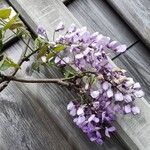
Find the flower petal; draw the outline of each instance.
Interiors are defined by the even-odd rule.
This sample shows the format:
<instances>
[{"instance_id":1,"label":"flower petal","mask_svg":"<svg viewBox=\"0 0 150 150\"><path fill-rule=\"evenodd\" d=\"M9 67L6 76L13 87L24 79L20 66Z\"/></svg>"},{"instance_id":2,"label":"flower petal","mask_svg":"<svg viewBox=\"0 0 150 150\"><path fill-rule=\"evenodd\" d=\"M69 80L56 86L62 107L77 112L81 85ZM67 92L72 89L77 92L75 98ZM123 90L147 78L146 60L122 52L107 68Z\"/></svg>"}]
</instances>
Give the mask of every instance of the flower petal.
<instances>
[{"instance_id":1,"label":"flower petal","mask_svg":"<svg viewBox=\"0 0 150 150\"><path fill-rule=\"evenodd\" d=\"M144 96L144 92L141 90L137 90L139 91L135 91L134 94L136 97L140 98Z\"/></svg>"},{"instance_id":2,"label":"flower petal","mask_svg":"<svg viewBox=\"0 0 150 150\"><path fill-rule=\"evenodd\" d=\"M56 29L54 30L57 32L64 29L64 25L62 21L58 24L58 25Z\"/></svg>"},{"instance_id":3,"label":"flower petal","mask_svg":"<svg viewBox=\"0 0 150 150\"><path fill-rule=\"evenodd\" d=\"M126 51L127 47L126 45L121 45L117 46L115 50L117 51L115 52L121 53L125 51Z\"/></svg>"},{"instance_id":4,"label":"flower petal","mask_svg":"<svg viewBox=\"0 0 150 150\"><path fill-rule=\"evenodd\" d=\"M112 89L108 89L106 93L107 93L108 98L109 98L113 96L113 92Z\"/></svg>"},{"instance_id":5,"label":"flower petal","mask_svg":"<svg viewBox=\"0 0 150 150\"><path fill-rule=\"evenodd\" d=\"M130 105L126 105L124 108L125 113L127 114L131 112L131 106Z\"/></svg>"},{"instance_id":6,"label":"flower petal","mask_svg":"<svg viewBox=\"0 0 150 150\"><path fill-rule=\"evenodd\" d=\"M135 106L136 107L132 107L132 113L135 115L140 113L140 109L139 108Z\"/></svg>"},{"instance_id":7,"label":"flower petal","mask_svg":"<svg viewBox=\"0 0 150 150\"><path fill-rule=\"evenodd\" d=\"M98 97L100 93L99 91L93 91L89 94L93 97L91 98L98 98Z\"/></svg>"},{"instance_id":8,"label":"flower petal","mask_svg":"<svg viewBox=\"0 0 150 150\"><path fill-rule=\"evenodd\" d=\"M71 100L67 106L67 110L73 110L71 109L75 108L75 106L73 102Z\"/></svg>"},{"instance_id":9,"label":"flower petal","mask_svg":"<svg viewBox=\"0 0 150 150\"><path fill-rule=\"evenodd\" d=\"M116 93L115 96L115 101L123 101L123 94L121 93Z\"/></svg>"},{"instance_id":10,"label":"flower petal","mask_svg":"<svg viewBox=\"0 0 150 150\"><path fill-rule=\"evenodd\" d=\"M83 107L79 107L77 111L77 115L84 115L84 111Z\"/></svg>"}]
</instances>

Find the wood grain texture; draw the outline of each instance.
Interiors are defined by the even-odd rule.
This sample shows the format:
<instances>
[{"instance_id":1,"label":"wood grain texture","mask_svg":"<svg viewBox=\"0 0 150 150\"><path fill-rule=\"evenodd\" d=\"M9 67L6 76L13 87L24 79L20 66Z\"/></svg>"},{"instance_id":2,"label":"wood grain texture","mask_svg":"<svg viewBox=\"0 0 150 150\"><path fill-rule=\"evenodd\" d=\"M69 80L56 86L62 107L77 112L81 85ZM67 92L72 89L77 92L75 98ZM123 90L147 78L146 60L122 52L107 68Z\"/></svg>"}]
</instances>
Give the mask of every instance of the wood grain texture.
<instances>
[{"instance_id":1,"label":"wood grain texture","mask_svg":"<svg viewBox=\"0 0 150 150\"><path fill-rule=\"evenodd\" d=\"M62 88L54 85L40 84L41 85L33 84L16 84L22 91L30 91L30 97L37 100L47 113L53 117L56 123L60 128L66 137L69 143L76 149L96 150L99 149L115 149L122 150L121 146L117 144L112 141L106 142L102 147L97 145L94 143L89 143L86 137L82 134L80 130L76 128L68 114L66 110L66 106L70 99L72 100L74 97L72 93L66 89L62 89ZM30 27L35 33L36 27L39 23L45 26L48 31L48 35L52 34L56 24L58 22L61 20L66 22L68 26L68 24L74 22L78 24L76 20L72 16L60 1L56 0L51 1L49 0L43 0L42 2L39 0L35 1L21 0L14 0L10 1L20 13L25 20L26 20ZM149 122L150 122L148 113L149 115L150 108L149 110L150 105L143 98L142 102L140 99L137 103L141 106L142 114L136 117L127 116L125 117L120 117L117 121L118 128L120 129L118 133L121 137L128 145L132 150L149 150L149 144L145 145L145 143L141 143L138 135L133 133L136 129L142 129L143 127L147 127L146 131L149 131ZM43 74L35 75L35 77L42 77L49 76L49 74L53 74L55 76L60 76L60 73L55 70L43 70ZM143 132L143 136L146 136L145 141L149 140L149 136L144 133ZM141 120L145 120L142 123ZM24 75L26 73L21 73Z\"/></svg>"},{"instance_id":2,"label":"wood grain texture","mask_svg":"<svg viewBox=\"0 0 150 150\"><path fill-rule=\"evenodd\" d=\"M37 102L31 97L30 98L30 94L24 93L13 83L11 83L7 89L1 93L0 94L0 149L3 150L32 150L42 150L40 149L49 150L70 150L72 149L70 145L64 137L57 126L51 118L47 114Z\"/></svg>"},{"instance_id":3,"label":"wood grain texture","mask_svg":"<svg viewBox=\"0 0 150 150\"><path fill-rule=\"evenodd\" d=\"M148 0L107 0L107 1L120 15L129 25L137 34L150 49L150 1Z\"/></svg>"},{"instance_id":4,"label":"wood grain texture","mask_svg":"<svg viewBox=\"0 0 150 150\"><path fill-rule=\"evenodd\" d=\"M67 6L70 11L83 26L87 26L90 31L92 32L96 31L95 32L103 33L101 34L111 37L112 39L120 41L121 43L125 43L128 47L137 41L136 35L135 37L132 31L131 31L121 19L115 11L112 10L104 0L75 0Z\"/></svg>"}]
</instances>

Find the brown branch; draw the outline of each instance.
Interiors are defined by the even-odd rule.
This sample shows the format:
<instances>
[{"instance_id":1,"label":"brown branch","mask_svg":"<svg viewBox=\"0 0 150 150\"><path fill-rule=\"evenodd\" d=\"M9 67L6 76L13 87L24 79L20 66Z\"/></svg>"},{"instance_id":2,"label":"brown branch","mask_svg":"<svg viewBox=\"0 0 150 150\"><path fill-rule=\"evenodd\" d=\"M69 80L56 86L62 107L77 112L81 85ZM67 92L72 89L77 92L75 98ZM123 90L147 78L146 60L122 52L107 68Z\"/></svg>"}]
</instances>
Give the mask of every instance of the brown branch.
<instances>
[{"instance_id":1,"label":"brown branch","mask_svg":"<svg viewBox=\"0 0 150 150\"><path fill-rule=\"evenodd\" d=\"M56 79L58 78L52 79L29 79L17 78L13 76L10 76L0 75L3 76L3 80L10 81L8 82L13 81L24 83L54 83L65 86L70 86L71 84L72 83L68 82L65 81L70 79L68 78L60 78Z\"/></svg>"}]
</instances>

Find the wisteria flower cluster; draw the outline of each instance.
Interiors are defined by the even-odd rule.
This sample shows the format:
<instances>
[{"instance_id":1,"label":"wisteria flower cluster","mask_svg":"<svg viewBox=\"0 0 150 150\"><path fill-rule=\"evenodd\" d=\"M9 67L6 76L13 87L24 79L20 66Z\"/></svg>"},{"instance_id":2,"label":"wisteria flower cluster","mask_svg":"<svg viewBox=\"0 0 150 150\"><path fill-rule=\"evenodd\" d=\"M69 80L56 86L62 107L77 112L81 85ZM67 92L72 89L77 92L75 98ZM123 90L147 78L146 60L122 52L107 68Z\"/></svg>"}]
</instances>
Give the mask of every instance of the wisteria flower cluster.
<instances>
[{"instance_id":1,"label":"wisteria flower cluster","mask_svg":"<svg viewBox=\"0 0 150 150\"><path fill-rule=\"evenodd\" d=\"M95 142L101 145L106 137L110 138L111 134L117 130L113 125L118 113L122 114L122 115L131 113L134 115L140 113L140 110L134 103L135 98L144 96L144 94L139 83L135 83L132 78L125 76L125 70L113 66L106 53L105 54L105 49L120 53L124 52L127 48L126 45L121 45L118 41L114 41L110 39L110 38L96 32L92 34L88 31L86 27L77 28L73 23L68 29L64 36L61 35L55 42L58 44L66 45L65 50L59 53L55 59L55 63L59 66L63 67L67 67L68 65L73 66L75 70L84 74L86 76L76 78L76 81L78 81L78 86L80 85L82 93L86 93L87 97L84 97L82 103L81 100L77 101L72 101L68 104L67 109L72 117L77 126L82 129L83 132L86 133L90 140ZM56 32L64 30L64 26L62 22L57 26Z\"/></svg>"},{"instance_id":2,"label":"wisteria flower cluster","mask_svg":"<svg viewBox=\"0 0 150 150\"><path fill-rule=\"evenodd\" d=\"M144 94L139 83L135 83L132 78L126 76L126 71L115 66L113 64L107 55L108 50L118 53L122 53L126 51L127 47L112 39L97 32L91 34L86 27L79 28L72 24L66 31L63 22L60 22L56 28L53 37L53 41L50 41L45 30L42 26L39 26L37 30L38 36L34 42L35 46L33 50L30 45L31 35L26 29L25 25L19 19L17 15L10 19L11 11L10 7L5 9L0 9L0 19L1 27L0 31L1 35L0 44L0 50L2 54L0 56L0 92L6 88L10 81L25 83L55 83L66 87L76 92L78 97L76 100L71 100L67 106L67 109L72 117L75 124L87 135L90 140L100 144L102 144L106 138L110 138L112 134L116 131L114 124L117 118L118 114L124 115L127 114L131 114L135 115L140 113L140 109L134 103L135 99L143 96ZM37 71L39 72L41 67L57 67L63 72L63 78L49 78L43 79L27 78L18 78L17 73L20 70L23 63L31 60L30 57L34 55L35 59L27 70ZM11 31L18 36L25 43L26 47L17 63L3 53L3 44L7 30ZM8 69L13 69L11 75L4 71ZM55 34L60 34L56 40L55 38ZM28 41L28 44L24 41Z\"/></svg>"}]
</instances>

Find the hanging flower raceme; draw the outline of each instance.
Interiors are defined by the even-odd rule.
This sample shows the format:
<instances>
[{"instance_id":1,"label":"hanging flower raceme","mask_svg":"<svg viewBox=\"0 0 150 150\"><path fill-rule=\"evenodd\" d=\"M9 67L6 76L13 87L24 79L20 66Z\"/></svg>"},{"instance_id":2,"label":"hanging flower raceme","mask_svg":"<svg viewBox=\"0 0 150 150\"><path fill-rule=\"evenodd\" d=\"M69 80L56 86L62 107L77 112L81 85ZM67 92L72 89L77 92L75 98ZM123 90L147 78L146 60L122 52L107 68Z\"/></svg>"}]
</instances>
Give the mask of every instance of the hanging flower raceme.
<instances>
[{"instance_id":1,"label":"hanging flower raceme","mask_svg":"<svg viewBox=\"0 0 150 150\"><path fill-rule=\"evenodd\" d=\"M143 96L144 94L139 83L135 83L132 78L126 76L125 70L113 66L105 51L106 49L117 53L121 53L125 52L127 48L126 45L121 45L118 41L114 41L110 39L110 38L96 32L92 34L88 31L86 27L78 28L73 24L72 24L64 35L61 35L54 41L55 43L54 47L58 45L64 45L65 49L57 54L54 58L54 63L59 67L67 68L71 66L74 70L82 75L75 78L75 83L78 83L79 90L79 94L81 93L82 98L77 101L72 101L68 104L67 109L72 117L76 125L85 133L86 133L90 140L102 144L106 137L110 138L111 134L116 131L116 129L113 124L117 118L117 114L125 115L130 113L134 115L140 113L140 109L134 104L135 99ZM55 32L59 32L64 30L64 26L62 22L61 22L56 29ZM42 35L45 30L40 29L39 31Z\"/></svg>"}]
</instances>

